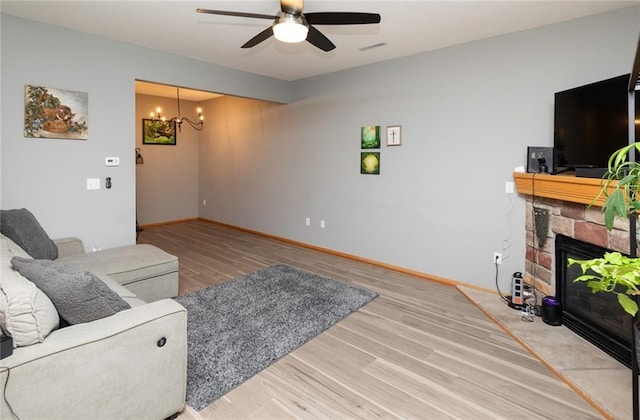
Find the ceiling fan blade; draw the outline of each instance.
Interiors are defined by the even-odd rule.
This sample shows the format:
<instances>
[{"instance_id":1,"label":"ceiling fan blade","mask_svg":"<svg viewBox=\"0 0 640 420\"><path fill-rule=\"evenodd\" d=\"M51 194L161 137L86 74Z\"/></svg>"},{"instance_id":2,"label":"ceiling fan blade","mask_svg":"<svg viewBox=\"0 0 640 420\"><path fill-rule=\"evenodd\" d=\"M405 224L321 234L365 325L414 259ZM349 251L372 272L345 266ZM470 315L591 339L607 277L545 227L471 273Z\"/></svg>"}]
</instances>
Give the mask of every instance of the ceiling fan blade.
<instances>
[{"instance_id":1,"label":"ceiling fan blade","mask_svg":"<svg viewBox=\"0 0 640 420\"><path fill-rule=\"evenodd\" d=\"M280 2L281 8L282 13L292 14L298 16L302 15L302 12L304 4L304 0L281 0Z\"/></svg>"},{"instance_id":2,"label":"ceiling fan blade","mask_svg":"<svg viewBox=\"0 0 640 420\"><path fill-rule=\"evenodd\" d=\"M203 9L199 8L195 10L198 13L209 14L230 16L243 17L264 19L268 19L272 20L276 18L276 16L270 15L252 13L238 12L217 10Z\"/></svg>"},{"instance_id":3,"label":"ceiling fan blade","mask_svg":"<svg viewBox=\"0 0 640 420\"><path fill-rule=\"evenodd\" d=\"M324 35L318 30L312 26L309 26L309 31L306 40L307 41L318 48L326 52L331 51L337 47Z\"/></svg>"},{"instance_id":4,"label":"ceiling fan blade","mask_svg":"<svg viewBox=\"0 0 640 420\"><path fill-rule=\"evenodd\" d=\"M249 48L253 47L269 38L269 37L273 36L273 31L272 26L271 26L266 29L255 36L240 47L243 48Z\"/></svg>"},{"instance_id":5,"label":"ceiling fan blade","mask_svg":"<svg viewBox=\"0 0 640 420\"><path fill-rule=\"evenodd\" d=\"M375 13L343 12L319 12L315 13L304 13L305 18L309 24L324 25L343 25L366 24L376 24L381 22L381 15Z\"/></svg>"}]
</instances>

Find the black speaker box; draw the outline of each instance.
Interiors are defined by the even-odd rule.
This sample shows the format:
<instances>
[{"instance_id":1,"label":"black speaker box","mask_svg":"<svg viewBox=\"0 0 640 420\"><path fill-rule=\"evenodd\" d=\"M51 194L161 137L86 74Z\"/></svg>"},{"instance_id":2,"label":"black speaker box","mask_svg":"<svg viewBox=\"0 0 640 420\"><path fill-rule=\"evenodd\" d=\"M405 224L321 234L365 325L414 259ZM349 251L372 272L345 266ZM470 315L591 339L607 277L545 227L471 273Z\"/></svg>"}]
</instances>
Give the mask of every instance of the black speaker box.
<instances>
[{"instance_id":1,"label":"black speaker box","mask_svg":"<svg viewBox=\"0 0 640 420\"><path fill-rule=\"evenodd\" d=\"M541 313L542 319L546 324L554 326L558 326L562 324L562 318L561 303L554 297L548 296L542 299L542 306Z\"/></svg>"},{"instance_id":2,"label":"black speaker box","mask_svg":"<svg viewBox=\"0 0 640 420\"><path fill-rule=\"evenodd\" d=\"M577 177L598 178L602 178L605 174L607 172L607 168L601 167L592 168L577 167L575 170L575 176Z\"/></svg>"}]
</instances>

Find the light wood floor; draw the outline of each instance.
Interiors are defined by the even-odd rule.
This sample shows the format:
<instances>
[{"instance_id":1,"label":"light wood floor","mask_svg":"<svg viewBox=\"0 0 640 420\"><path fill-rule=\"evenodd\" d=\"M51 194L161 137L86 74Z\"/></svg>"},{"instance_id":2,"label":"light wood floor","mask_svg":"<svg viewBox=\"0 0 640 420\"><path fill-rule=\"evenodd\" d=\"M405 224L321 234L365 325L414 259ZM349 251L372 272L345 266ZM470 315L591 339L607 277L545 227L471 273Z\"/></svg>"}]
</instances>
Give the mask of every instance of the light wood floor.
<instances>
[{"instance_id":1,"label":"light wood floor","mask_svg":"<svg viewBox=\"0 0 640 420\"><path fill-rule=\"evenodd\" d=\"M453 287L417 278L365 263L347 259L202 221L189 222L149 228L141 232L138 243L152 243L180 258L180 294L188 293L276 263L283 263L338 280L366 287L380 293L378 298L224 396L198 413L189 407L179 416L180 420L203 419L352 419L392 418L421 419L597 419L604 417L491 321Z\"/></svg>"}]
</instances>

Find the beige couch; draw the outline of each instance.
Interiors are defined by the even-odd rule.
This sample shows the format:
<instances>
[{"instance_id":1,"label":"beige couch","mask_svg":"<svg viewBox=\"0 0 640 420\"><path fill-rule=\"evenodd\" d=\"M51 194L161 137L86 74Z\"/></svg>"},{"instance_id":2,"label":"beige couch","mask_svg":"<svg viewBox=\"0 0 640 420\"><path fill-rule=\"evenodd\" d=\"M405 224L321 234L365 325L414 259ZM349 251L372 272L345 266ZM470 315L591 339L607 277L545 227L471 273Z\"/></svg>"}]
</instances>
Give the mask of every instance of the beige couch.
<instances>
[{"instance_id":1,"label":"beige couch","mask_svg":"<svg viewBox=\"0 0 640 420\"><path fill-rule=\"evenodd\" d=\"M58 256L57 261L75 266L91 272L107 275L146 302L151 302L161 299L176 297L178 293L178 258L153 246L144 244L114 248L93 252L85 253L82 241L77 238L65 238L55 240L58 250Z\"/></svg>"},{"instance_id":2,"label":"beige couch","mask_svg":"<svg viewBox=\"0 0 640 420\"><path fill-rule=\"evenodd\" d=\"M13 335L13 354L0 360L0 419L161 419L169 417L182 410L185 402L187 349L186 334L187 310L169 297L177 295L177 259L155 247L138 245L85 254L82 242L74 238L57 241L59 262L90 271L131 307L106 317L59 328L60 320L57 310L45 293L14 269L11 263L13 257L31 258L26 252L7 237L0 235L0 324L5 335Z\"/></svg>"}]
</instances>

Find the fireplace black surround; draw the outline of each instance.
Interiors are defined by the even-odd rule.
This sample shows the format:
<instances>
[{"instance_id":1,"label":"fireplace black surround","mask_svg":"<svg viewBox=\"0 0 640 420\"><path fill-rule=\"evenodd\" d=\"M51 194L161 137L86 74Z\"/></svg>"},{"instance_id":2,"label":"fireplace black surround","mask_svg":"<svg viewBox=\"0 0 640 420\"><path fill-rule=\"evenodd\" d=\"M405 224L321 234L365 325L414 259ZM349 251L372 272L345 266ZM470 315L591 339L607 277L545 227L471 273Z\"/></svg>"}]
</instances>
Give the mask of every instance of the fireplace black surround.
<instances>
[{"instance_id":1,"label":"fireplace black surround","mask_svg":"<svg viewBox=\"0 0 640 420\"><path fill-rule=\"evenodd\" d=\"M620 307L614 294L606 293L592 293L585 282L574 282L575 278L582 274L580 267L576 265L567 268L567 258L582 259L589 259L601 257L606 252L611 252L611 250L558 234L555 241L556 281L556 294L561 303L562 309L562 321L568 328L597 346L623 364L631 369L631 357L632 318Z\"/></svg>"}]
</instances>

